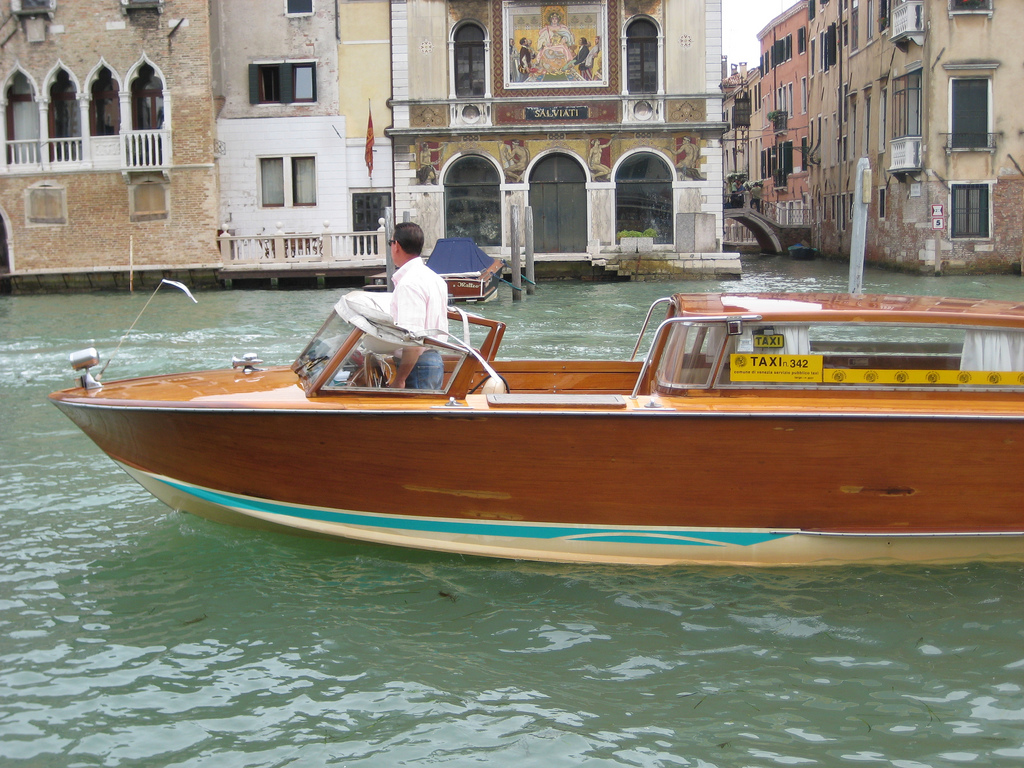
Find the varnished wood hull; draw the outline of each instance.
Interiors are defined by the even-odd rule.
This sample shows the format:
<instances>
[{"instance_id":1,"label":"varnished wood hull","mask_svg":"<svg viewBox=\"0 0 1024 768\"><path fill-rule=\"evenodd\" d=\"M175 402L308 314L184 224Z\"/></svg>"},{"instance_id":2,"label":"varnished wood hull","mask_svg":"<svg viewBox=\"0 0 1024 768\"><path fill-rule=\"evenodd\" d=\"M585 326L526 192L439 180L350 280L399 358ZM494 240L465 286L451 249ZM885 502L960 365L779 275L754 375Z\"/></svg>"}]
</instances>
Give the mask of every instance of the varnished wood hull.
<instances>
[{"instance_id":1,"label":"varnished wood hull","mask_svg":"<svg viewBox=\"0 0 1024 768\"><path fill-rule=\"evenodd\" d=\"M169 506L215 519L448 552L559 561L655 564L687 563L802 564L880 561L959 561L983 558L1024 560L1024 474L1018 470L1024 418L1009 412L970 416L924 408L901 415L886 408L844 407L841 402L819 411L776 403L748 407L693 398L661 411L636 402L616 411L488 407L484 397L470 396L465 407L428 406L398 409L392 405L288 408L102 404L61 392L54 401L113 459Z\"/></svg>"}]
</instances>

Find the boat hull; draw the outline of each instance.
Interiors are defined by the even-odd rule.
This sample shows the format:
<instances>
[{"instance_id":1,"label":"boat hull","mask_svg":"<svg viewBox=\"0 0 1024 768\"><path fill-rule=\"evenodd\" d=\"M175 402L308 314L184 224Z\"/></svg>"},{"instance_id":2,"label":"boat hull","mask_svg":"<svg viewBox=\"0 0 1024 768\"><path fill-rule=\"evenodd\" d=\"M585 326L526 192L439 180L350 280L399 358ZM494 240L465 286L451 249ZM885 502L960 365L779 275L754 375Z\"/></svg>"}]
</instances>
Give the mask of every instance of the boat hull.
<instances>
[{"instance_id":1,"label":"boat hull","mask_svg":"<svg viewBox=\"0 0 1024 768\"><path fill-rule=\"evenodd\" d=\"M122 465L126 472L167 506L224 524L465 555L554 562L648 565L738 565L775 566L910 562L961 562L971 560L1021 560L1024 534L843 535L769 529L654 527L639 525L601 526L467 520L444 517L385 515L349 510L288 504L194 486Z\"/></svg>"},{"instance_id":2,"label":"boat hull","mask_svg":"<svg viewBox=\"0 0 1024 768\"><path fill-rule=\"evenodd\" d=\"M980 559L1024 559L1024 480L1016 469L1024 424L1018 417L968 418L922 414L918 416L687 411L545 413L436 406L419 410L303 410L113 407L59 401L58 405L114 460L168 506L220 521L447 552L524 559L600 563L789 565L881 561L960 561Z\"/></svg>"}]
</instances>

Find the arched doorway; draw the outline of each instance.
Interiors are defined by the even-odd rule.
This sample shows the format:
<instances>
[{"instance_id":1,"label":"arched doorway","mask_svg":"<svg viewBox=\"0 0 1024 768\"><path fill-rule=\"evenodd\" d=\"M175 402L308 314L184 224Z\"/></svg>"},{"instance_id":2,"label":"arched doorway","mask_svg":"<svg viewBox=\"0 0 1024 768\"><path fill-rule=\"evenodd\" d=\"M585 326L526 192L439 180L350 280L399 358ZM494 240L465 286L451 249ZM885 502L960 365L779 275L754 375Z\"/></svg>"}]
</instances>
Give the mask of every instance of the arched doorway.
<instances>
[{"instance_id":1,"label":"arched doorway","mask_svg":"<svg viewBox=\"0 0 1024 768\"><path fill-rule=\"evenodd\" d=\"M585 173L580 164L570 156L559 154L551 154L539 161L530 174L529 198L534 218L534 252L552 253L585 252L587 244L587 202Z\"/></svg>"},{"instance_id":2,"label":"arched doorway","mask_svg":"<svg viewBox=\"0 0 1024 768\"><path fill-rule=\"evenodd\" d=\"M655 243L668 244L674 241L672 175L666 161L652 153L638 153L631 156L622 163L615 173L616 193L616 231L645 231L652 228L656 231Z\"/></svg>"},{"instance_id":3,"label":"arched doorway","mask_svg":"<svg viewBox=\"0 0 1024 768\"><path fill-rule=\"evenodd\" d=\"M498 172L493 165L481 157L468 156L457 160L447 172L445 178L445 209L446 237L472 237L478 246L501 245L501 216Z\"/></svg>"}]
</instances>

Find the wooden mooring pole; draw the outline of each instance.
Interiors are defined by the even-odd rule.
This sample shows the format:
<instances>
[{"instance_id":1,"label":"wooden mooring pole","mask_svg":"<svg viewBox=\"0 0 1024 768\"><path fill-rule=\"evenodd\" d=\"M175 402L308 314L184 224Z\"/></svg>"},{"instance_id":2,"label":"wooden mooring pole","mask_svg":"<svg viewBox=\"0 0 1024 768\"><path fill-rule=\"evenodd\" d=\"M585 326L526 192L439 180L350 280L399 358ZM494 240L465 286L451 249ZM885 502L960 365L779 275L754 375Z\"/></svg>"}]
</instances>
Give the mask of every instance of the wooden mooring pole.
<instances>
[{"instance_id":1,"label":"wooden mooring pole","mask_svg":"<svg viewBox=\"0 0 1024 768\"><path fill-rule=\"evenodd\" d=\"M525 245L526 277L527 284L526 291L528 295L534 295L536 288L534 249L534 223L532 207L528 206L525 209L524 232Z\"/></svg>"},{"instance_id":2,"label":"wooden mooring pole","mask_svg":"<svg viewBox=\"0 0 1024 768\"><path fill-rule=\"evenodd\" d=\"M511 224L511 267L512 275L513 301L521 301L522 297L522 268L520 252L521 210L518 206L513 206L511 211L512 215Z\"/></svg>"}]
</instances>

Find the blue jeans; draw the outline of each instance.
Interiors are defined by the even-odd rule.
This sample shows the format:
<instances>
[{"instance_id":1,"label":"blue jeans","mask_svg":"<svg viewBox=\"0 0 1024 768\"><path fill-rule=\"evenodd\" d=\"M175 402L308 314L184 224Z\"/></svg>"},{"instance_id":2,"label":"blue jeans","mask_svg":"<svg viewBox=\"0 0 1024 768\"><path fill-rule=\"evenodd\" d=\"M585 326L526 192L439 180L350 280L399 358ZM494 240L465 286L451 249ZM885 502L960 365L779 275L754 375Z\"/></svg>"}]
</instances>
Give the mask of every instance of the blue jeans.
<instances>
[{"instance_id":1,"label":"blue jeans","mask_svg":"<svg viewBox=\"0 0 1024 768\"><path fill-rule=\"evenodd\" d=\"M444 373L443 361L439 353L434 350L427 350L421 354L406 380L406 389L420 389L437 390L442 389Z\"/></svg>"}]
</instances>

